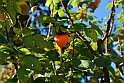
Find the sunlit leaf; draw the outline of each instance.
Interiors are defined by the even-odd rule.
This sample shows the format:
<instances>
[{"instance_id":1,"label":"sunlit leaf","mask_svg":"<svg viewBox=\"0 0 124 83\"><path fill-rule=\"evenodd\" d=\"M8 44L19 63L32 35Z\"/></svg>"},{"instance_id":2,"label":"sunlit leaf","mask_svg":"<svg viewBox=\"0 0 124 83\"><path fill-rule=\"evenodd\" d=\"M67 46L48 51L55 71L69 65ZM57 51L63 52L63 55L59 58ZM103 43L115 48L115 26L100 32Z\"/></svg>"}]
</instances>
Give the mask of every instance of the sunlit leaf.
<instances>
[{"instance_id":1,"label":"sunlit leaf","mask_svg":"<svg viewBox=\"0 0 124 83\"><path fill-rule=\"evenodd\" d=\"M52 0L56 3L59 3L61 1L59 0Z\"/></svg>"},{"instance_id":2,"label":"sunlit leaf","mask_svg":"<svg viewBox=\"0 0 124 83\"><path fill-rule=\"evenodd\" d=\"M46 0L45 6L49 6L52 2L52 0Z\"/></svg>"},{"instance_id":3,"label":"sunlit leaf","mask_svg":"<svg viewBox=\"0 0 124 83\"><path fill-rule=\"evenodd\" d=\"M96 51L98 47L97 44L97 42L91 42L90 44L93 50Z\"/></svg>"},{"instance_id":4,"label":"sunlit leaf","mask_svg":"<svg viewBox=\"0 0 124 83\"><path fill-rule=\"evenodd\" d=\"M73 8L74 8L79 4L75 1L73 1L72 4Z\"/></svg>"},{"instance_id":5,"label":"sunlit leaf","mask_svg":"<svg viewBox=\"0 0 124 83\"><path fill-rule=\"evenodd\" d=\"M75 12L78 14L76 14L76 18L79 19L81 19L86 18L87 14L87 9L85 8L81 8Z\"/></svg>"},{"instance_id":6,"label":"sunlit leaf","mask_svg":"<svg viewBox=\"0 0 124 83\"><path fill-rule=\"evenodd\" d=\"M31 53L28 49L24 48L18 49L21 51L26 55L30 55Z\"/></svg>"},{"instance_id":7,"label":"sunlit leaf","mask_svg":"<svg viewBox=\"0 0 124 83\"><path fill-rule=\"evenodd\" d=\"M93 64L88 60L72 60L72 65L77 68L80 69L87 69L93 66L90 66Z\"/></svg>"},{"instance_id":8,"label":"sunlit leaf","mask_svg":"<svg viewBox=\"0 0 124 83\"><path fill-rule=\"evenodd\" d=\"M65 16L64 15L64 11L61 9L59 10L58 11L58 15L61 17Z\"/></svg>"},{"instance_id":9,"label":"sunlit leaf","mask_svg":"<svg viewBox=\"0 0 124 83\"><path fill-rule=\"evenodd\" d=\"M106 10L110 10L111 6L112 8L112 3L110 3L106 6Z\"/></svg>"},{"instance_id":10,"label":"sunlit leaf","mask_svg":"<svg viewBox=\"0 0 124 83\"><path fill-rule=\"evenodd\" d=\"M97 35L96 31L92 28L85 28L84 31L85 29L85 33L87 37L91 38L91 41L92 39L95 43L97 40Z\"/></svg>"}]
</instances>

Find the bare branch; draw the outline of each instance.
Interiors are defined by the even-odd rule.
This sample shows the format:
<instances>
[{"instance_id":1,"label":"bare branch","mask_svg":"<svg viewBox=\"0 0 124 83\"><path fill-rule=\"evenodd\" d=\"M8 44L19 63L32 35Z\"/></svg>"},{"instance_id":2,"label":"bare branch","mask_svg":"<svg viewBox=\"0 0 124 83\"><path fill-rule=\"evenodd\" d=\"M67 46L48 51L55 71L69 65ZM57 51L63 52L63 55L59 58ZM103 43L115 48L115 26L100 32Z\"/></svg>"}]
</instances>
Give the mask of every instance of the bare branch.
<instances>
[{"instance_id":1,"label":"bare branch","mask_svg":"<svg viewBox=\"0 0 124 83\"><path fill-rule=\"evenodd\" d=\"M107 23L107 29L105 34L102 40L105 41L105 40L109 35L111 32L114 22L115 9L115 4L116 0L112 0L112 6L111 11L109 17L109 19ZM112 23L112 27L111 25Z\"/></svg>"}]
</instances>

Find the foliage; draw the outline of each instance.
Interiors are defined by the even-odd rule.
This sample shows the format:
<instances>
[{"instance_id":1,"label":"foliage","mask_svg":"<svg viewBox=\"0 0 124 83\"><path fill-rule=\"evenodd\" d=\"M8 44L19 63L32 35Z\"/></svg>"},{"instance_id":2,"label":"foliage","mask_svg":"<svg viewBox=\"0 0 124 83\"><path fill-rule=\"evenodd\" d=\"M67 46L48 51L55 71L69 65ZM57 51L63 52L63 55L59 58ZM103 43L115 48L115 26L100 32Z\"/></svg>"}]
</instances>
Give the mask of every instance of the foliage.
<instances>
[{"instance_id":1,"label":"foliage","mask_svg":"<svg viewBox=\"0 0 124 83\"><path fill-rule=\"evenodd\" d=\"M122 75L124 75L124 68L123 70L124 64L124 33L124 0L114 0L110 1L106 7L106 10L110 10L110 15L100 20L96 20L93 14L95 10L99 7L101 1L99 0L91 1L93 0L0 0L0 64L1 72L0 76L1 82L6 83L80 83L82 79L86 83L123 83L124 79ZM67 33L70 37L68 42L61 50L54 40L54 36L60 32ZM38 27L37 25L43 26L46 31L47 35L43 35L37 32ZM114 21L116 16L118 19L119 26L114 29L113 28L116 24ZM122 7L122 10L117 14L114 13L118 7ZM34 25L31 26L33 16L35 16L33 21ZM42 10L43 7L48 8L48 10ZM112 65L110 65L115 63L116 67ZM37 13L38 15L34 15Z\"/></svg>"}]
</instances>

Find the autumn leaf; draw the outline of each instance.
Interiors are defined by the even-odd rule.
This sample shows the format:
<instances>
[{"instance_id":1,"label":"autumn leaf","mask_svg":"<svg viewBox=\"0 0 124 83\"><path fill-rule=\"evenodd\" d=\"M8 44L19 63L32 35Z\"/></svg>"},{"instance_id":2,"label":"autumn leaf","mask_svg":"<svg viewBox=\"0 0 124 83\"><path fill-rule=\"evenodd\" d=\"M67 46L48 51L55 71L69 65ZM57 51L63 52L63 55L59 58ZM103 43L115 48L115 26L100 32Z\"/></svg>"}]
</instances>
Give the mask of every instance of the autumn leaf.
<instances>
[{"instance_id":1,"label":"autumn leaf","mask_svg":"<svg viewBox=\"0 0 124 83\"><path fill-rule=\"evenodd\" d=\"M120 41L124 40L124 36L120 35L118 35L118 40Z\"/></svg>"},{"instance_id":2,"label":"autumn leaf","mask_svg":"<svg viewBox=\"0 0 124 83\"><path fill-rule=\"evenodd\" d=\"M91 8L92 10L96 10L94 9L98 8L100 1L101 0L95 0L95 2L90 2L87 7L87 8Z\"/></svg>"},{"instance_id":3,"label":"autumn leaf","mask_svg":"<svg viewBox=\"0 0 124 83\"><path fill-rule=\"evenodd\" d=\"M0 13L0 22L5 22L3 14Z\"/></svg>"},{"instance_id":4,"label":"autumn leaf","mask_svg":"<svg viewBox=\"0 0 124 83\"><path fill-rule=\"evenodd\" d=\"M18 1L16 2L17 10L16 8L17 12L18 12L23 15L27 15L29 11L29 7L27 3L24 1Z\"/></svg>"}]
</instances>

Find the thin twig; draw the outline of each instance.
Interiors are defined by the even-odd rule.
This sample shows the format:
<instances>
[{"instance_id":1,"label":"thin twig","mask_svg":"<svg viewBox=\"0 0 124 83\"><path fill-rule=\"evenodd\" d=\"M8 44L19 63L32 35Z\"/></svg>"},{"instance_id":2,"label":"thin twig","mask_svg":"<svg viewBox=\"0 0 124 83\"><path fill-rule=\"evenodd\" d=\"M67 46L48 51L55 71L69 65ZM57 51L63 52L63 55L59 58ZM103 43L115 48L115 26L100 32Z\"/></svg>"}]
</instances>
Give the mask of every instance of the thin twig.
<instances>
[{"instance_id":1,"label":"thin twig","mask_svg":"<svg viewBox=\"0 0 124 83\"><path fill-rule=\"evenodd\" d=\"M98 54L94 51L90 45L90 44L84 37L83 35L82 37L82 34L78 32L76 33L80 38L87 46L91 53L95 55L96 56L98 56Z\"/></svg>"},{"instance_id":2,"label":"thin twig","mask_svg":"<svg viewBox=\"0 0 124 83\"><path fill-rule=\"evenodd\" d=\"M54 61L51 61L52 66L54 71L54 74L57 75L56 70L56 69Z\"/></svg>"},{"instance_id":3,"label":"thin twig","mask_svg":"<svg viewBox=\"0 0 124 83\"><path fill-rule=\"evenodd\" d=\"M75 42L74 41L75 37L75 33L74 35L72 43L73 47L73 52L72 57L74 57L75 51L74 53Z\"/></svg>"},{"instance_id":4,"label":"thin twig","mask_svg":"<svg viewBox=\"0 0 124 83\"><path fill-rule=\"evenodd\" d=\"M34 79L32 74L30 77L30 82L33 83L34 83Z\"/></svg>"},{"instance_id":5,"label":"thin twig","mask_svg":"<svg viewBox=\"0 0 124 83\"><path fill-rule=\"evenodd\" d=\"M47 39L48 39L50 35L51 29L52 24L50 22L49 24L48 30Z\"/></svg>"},{"instance_id":6,"label":"thin twig","mask_svg":"<svg viewBox=\"0 0 124 83\"><path fill-rule=\"evenodd\" d=\"M72 20L70 15L65 7L65 6L62 0L61 1L62 7L63 7L65 12L67 16L70 21L70 24L71 22L73 29L74 27L74 25L73 20Z\"/></svg>"}]
</instances>

